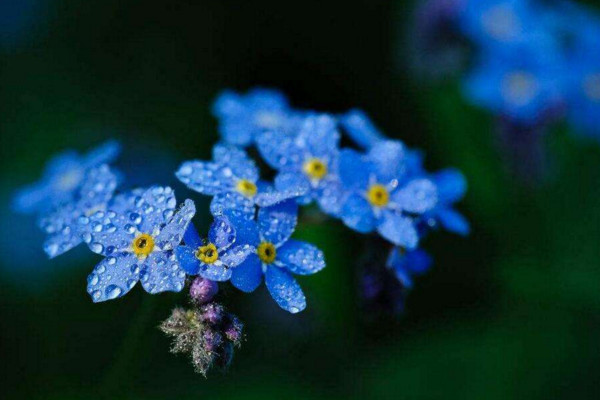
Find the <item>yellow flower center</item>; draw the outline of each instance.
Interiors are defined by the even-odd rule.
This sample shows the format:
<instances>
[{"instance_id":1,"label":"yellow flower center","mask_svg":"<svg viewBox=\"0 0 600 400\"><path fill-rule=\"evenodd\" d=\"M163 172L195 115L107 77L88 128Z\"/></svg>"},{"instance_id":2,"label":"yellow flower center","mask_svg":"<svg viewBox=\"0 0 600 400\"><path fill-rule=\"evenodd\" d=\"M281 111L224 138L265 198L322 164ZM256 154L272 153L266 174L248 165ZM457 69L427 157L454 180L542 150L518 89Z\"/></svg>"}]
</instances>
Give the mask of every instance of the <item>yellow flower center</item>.
<instances>
[{"instance_id":1,"label":"yellow flower center","mask_svg":"<svg viewBox=\"0 0 600 400\"><path fill-rule=\"evenodd\" d=\"M260 260L265 263L268 264L272 263L276 257L276 248L272 243L268 242L261 242L257 249L257 254Z\"/></svg>"},{"instance_id":2,"label":"yellow flower center","mask_svg":"<svg viewBox=\"0 0 600 400\"><path fill-rule=\"evenodd\" d=\"M132 245L133 251L138 258L144 258L148 256L153 250L155 245L153 237L151 235L143 233L137 236L133 241Z\"/></svg>"},{"instance_id":3,"label":"yellow flower center","mask_svg":"<svg viewBox=\"0 0 600 400\"><path fill-rule=\"evenodd\" d=\"M196 258L202 262L206 264L212 264L217 261L219 257L218 252L216 246L212 243L208 243L207 245L198 247L195 254Z\"/></svg>"},{"instance_id":4,"label":"yellow flower center","mask_svg":"<svg viewBox=\"0 0 600 400\"><path fill-rule=\"evenodd\" d=\"M237 182L236 189L237 191L246 197L251 198L255 196L257 192L257 188L255 184L246 179L242 179Z\"/></svg>"},{"instance_id":5,"label":"yellow flower center","mask_svg":"<svg viewBox=\"0 0 600 400\"><path fill-rule=\"evenodd\" d=\"M589 75L584 79L583 86L584 91L587 97L593 101L600 102L600 72L598 73Z\"/></svg>"},{"instance_id":6,"label":"yellow flower center","mask_svg":"<svg viewBox=\"0 0 600 400\"><path fill-rule=\"evenodd\" d=\"M308 160L303 164L303 170L306 175L312 179L320 180L327 174L328 170L326 165L320 159L316 158L312 158Z\"/></svg>"},{"instance_id":7,"label":"yellow flower center","mask_svg":"<svg viewBox=\"0 0 600 400\"><path fill-rule=\"evenodd\" d=\"M389 193L384 185L378 184L373 184L369 189L367 193L367 198L370 203L374 206L379 207L383 207L387 205L389 201Z\"/></svg>"}]
</instances>

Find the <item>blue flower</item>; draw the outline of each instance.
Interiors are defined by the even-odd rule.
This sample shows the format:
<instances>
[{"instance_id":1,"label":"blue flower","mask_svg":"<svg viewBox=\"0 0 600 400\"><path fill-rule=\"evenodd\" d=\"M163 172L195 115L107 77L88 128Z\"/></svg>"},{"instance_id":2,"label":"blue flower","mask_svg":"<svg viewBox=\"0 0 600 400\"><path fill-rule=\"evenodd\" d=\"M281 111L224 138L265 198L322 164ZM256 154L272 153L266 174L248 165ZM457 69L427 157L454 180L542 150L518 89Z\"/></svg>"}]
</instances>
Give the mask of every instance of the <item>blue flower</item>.
<instances>
[{"instance_id":1,"label":"blue flower","mask_svg":"<svg viewBox=\"0 0 600 400\"><path fill-rule=\"evenodd\" d=\"M381 236L396 245L412 249L417 246L419 238L414 217L433 209L437 203L437 191L433 182L427 178L410 176L407 172L408 161L414 162L407 155L403 145L397 141L382 141L373 146L366 155L347 149L342 151L340 158L340 176L345 188L349 193L342 207L341 216L345 224L358 232L365 233L377 230Z\"/></svg>"},{"instance_id":2,"label":"blue flower","mask_svg":"<svg viewBox=\"0 0 600 400\"><path fill-rule=\"evenodd\" d=\"M287 131L292 130L295 122L294 114L290 108L284 95L280 92L275 90L256 88L243 95L230 91L224 91L217 99L213 108L213 113L219 120L219 131L224 141L230 144L241 146L247 146L253 143L256 136L265 130L277 129Z\"/></svg>"},{"instance_id":3,"label":"blue flower","mask_svg":"<svg viewBox=\"0 0 600 400\"><path fill-rule=\"evenodd\" d=\"M38 182L23 188L14 196L12 205L15 210L22 213L34 213L47 211L59 204L71 202L78 194L87 170L110 162L115 159L120 151L120 145L113 141L108 141L85 155L80 155L73 151L66 151L59 154L49 161L42 177Z\"/></svg>"},{"instance_id":4,"label":"blue flower","mask_svg":"<svg viewBox=\"0 0 600 400\"><path fill-rule=\"evenodd\" d=\"M304 118L297 135L290 135L278 130L265 132L257 137L257 146L264 160L272 167L280 171L275 179L275 187L278 191L287 192L299 191L302 195L298 201L302 204L307 204L315 199L323 211L336 217L339 213L341 201L343 194L342 186L338 176L339 141L340 135L336 128L336 121L328 115L310 115Z\"/></svg>"},{"instance_id":5,"label":"blue flower","mask_svg":"<svg viewBox=\"0 0 600 400\"><path fill-rule=\"evenodd\" d=\"M430 226L438 222L447 230L454 233L462 235L468 235L470 231L470 227L468 221L459 213L452 208L453 204L463 198L467 188L467 184L466 180L461 172L455 169L446 169L432 175L431 179L437 187L438 199L437 205L424 216Z\"/></svg>"},{"instance_id":6,"label":"blue flower","mask_svg":"<svg viewBox=\"0 0 600 400\"><path fill-rule=\"evenodd\" d=\"M122 203L134 206L123 212L116 212L112 210L96 212L85 221L91 226L83 238L92 251L107 256L94 269L88 277L87 290L95 303L124 296L139 280L147 292L153 294L165 291L182 291L185 281L185 272L181 267L173 251L180 243L191 219L195 213L194 203L187 199L176 213L176 201L173 190L169 187L154 186Z\"/></svg>"},{"instance_id":7,"label":"blue flower","mask_svg":"<svg viewBox=\"0 0 600 400\"><path fill-rule=\"evenodd\" d=\"M353 109L342 115L339 119L340 124L355 143L365 149L368 149L378 142L385 139L385 137L375 126L366 113L358 109Z\"/></svg>"},{"instance_id":8,"label":"blue flower","mask_svg":"<svg viewBox=\"0 0 600 400\"><path fill-rule=\"evenodd\" d=\"M510 51L491 53L484 52L479 62L463 81L463 91L468 100L477 105L508 117L518 123L534 124L550 117L560 109L563 99L563 91L564 61L555 47L547 47L536 42L513 47Z\"/></svg>"},{"instance_id":9,"label":"blue flower","mask_svg":"<svg viewBox=\"0 0 600 400\"><path fill-rule=\"evenodd\" d=\"M416 275L421 275L427 272L430 268L432 264L432 257L424 251L419 249L405 251L395 246L391 251L388 258L387 265L394 273L403 286L407 288L411 288L413 284L413 277Z\"/></svg>"},{"instance_id":10,"label":"blue flower","mask_svg":"<svg viewBox=\"0 0 600 400\"><path fill-rule=\"evenodd\" d=\"M60 206L41 219L40 225L45 233L50 235L44 244L44 249L49 257L53 258L80 244L83 240L82 236L90 226L78 223L80 218L89 216L98 211L105 211L117 185L117 176L111 172L107 164L102 166L90 169L86 172L77 197L74 201Z\"/></svg>"},{"instance_id":11,"label":"blue flower","mask_svg":"<svg viewBox=\"0 0 600 400\"><path fill-rule=\"evenodd\" d=\"M258 213L257 221L233 217L232 222L239 236L243 231L244 242L253 246L257 250L247 256L245 260L231 271L231 283L237 288L245 292L252 292L259 286L264 276L266 285L271 295L280 307L292 313L301 312L306 306L306 300L302 290L291 274L307 275L316 273L325 267L324 254L317 248L311 244L289 238L296 227L298 206L292 199L270 207L261 208Z\"/></svg>"},{"instance_id":12,"label":"blue flower","mask_svg":"<svg viewBox=\"0 0 600 400\"><path fill-rule=\"evenodd\" d=\"M216 218L210 228L207 241L202 241L193 224L189 225L184 237L185 244L176 248L175 252L184 270L190 275L199 275L212 281L225 281L231 278L232 269L244 261L249 254L256 251L251 240L245 236L245 232L237 230L228 217L223 215Z\"/></svg>"}]
</instances>

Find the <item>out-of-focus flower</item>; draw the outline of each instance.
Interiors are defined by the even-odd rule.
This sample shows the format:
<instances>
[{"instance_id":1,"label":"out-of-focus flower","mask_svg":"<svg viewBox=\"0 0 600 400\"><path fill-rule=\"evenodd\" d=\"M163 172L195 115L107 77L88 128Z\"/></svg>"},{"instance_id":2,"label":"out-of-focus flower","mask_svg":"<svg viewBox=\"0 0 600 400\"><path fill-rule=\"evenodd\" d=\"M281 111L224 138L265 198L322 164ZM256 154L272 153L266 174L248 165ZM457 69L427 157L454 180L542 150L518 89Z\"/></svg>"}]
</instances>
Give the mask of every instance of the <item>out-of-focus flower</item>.
<instances>
[{"instance_id":1,"label":"out-of-focus flower","mask_svg":"<svg viewBox=\"0 0 600 400\"><path fill-rule=\"evenodd\" d=\"M433 261L430 255L423 250L417 249L409 251L405 251L395 246L390 253L386 264L394 273L403 286L407 288L412 288L413 284L413 277L426 273L431 266Z\"/></svg>"},{"instance_id":2,"label":"out-of-focus flower","mask_svg":"<svg viewBox=\"0 0 600 400\"><path fill-rule=\"evenodd\" d=\"M296 226L298 204L293 200L288 200L276 205L260 209L256 221L238 218L234 224L238 232L243 231L246 241L254 246L256 251L248 255L244 262L232 269L231 282L235 287L245 292L252 292L259 286L264 275L266 285L271 295L280 307L292 313L301 312L306 306L306 300L304 294L292 274L307 275L313 274L323 269L325 265L323 253L312 244L296 240L290 238Z\"/></svg>"},{"instance_id":3,"label":"out-of-focus flower","mask_svg":"<svg viewBox=\"0 0 600 400\"><path fill-rule=\"evenodd\" d=\"M217 99L213 107L213 114L219 119L219 131L224 141L232 145L245 146L252 144L256 136L263 131L276 129L287 132L292 131L296 122L294 114L282 92L270 89L256 88L245 94L239 94L232 91L224 91Z\"/></svg>"},{"instance_id":4,"label":"out-of-focus flower","mask_svg":"<svg viewBox=\"0 0 600 400\"><path fill-rule=\"evenodd\" d=\"M358 109L354 109L347 112L339 117L339 123L344 130L357 145L365 149L369 149L376 143L380 141L385 140L385 136L379 131L364 111Z\"/></svg>"},{"instance_id":5,"label":"out-of-focus flower","mask_svg":"<svg viewBox=\"0 0 600 400\"><path fill-rule=\"evenodd\" d=\"M257 146L263 158L270 166L279 171L275 179L275 188L279 191L286 193L298 192L302 194L298 200L301 204L309 204L313 199L317 201L323 211L334 216L338 216L343 193L337 172L338 164L340 135L336 127L336 121L331 116L324 114L318 114L305 117L300 125L298 135L290 135L280 130L267 131L257 136Z\"/></svg>"},{"instance_id":6,"label":"out-of-focus flower","mask_svg":"<svg viewBox=\"0 0 600 400\"><path fill-rule=\"evenodd\" d=\"M454 233L462 235L468 235L470 231L469 223L464 216L453 209L453 205L464 197L467 188L467 184L466 180L461 172L455 169L446 169L431 175L430 178L434 183L437 189L438 202L434 208L426 213L424 218L430 226L434 226L438 222L447 230Z\"/></svg>"},{"instance_id":7,"label":"out-of-focus flower","mask_svg":"<svg viewBox=\"0 0 600 400\"><path fill-rule=\"evenodd\" d=\"M190 355L196 371L205 376L211 367L216 366L224 369L229 366L233 355L233 349L240 346L243 338L242 331L243 325L236 316L225 311L221 305L213 302L203 305L196 309L187 310L180 308L174 309L170 317L161 323L160 328L164 333L173 338L172 353L184 353Z\"/></svg>"},{"instance_id":8,"label":"out-of-focus flower","mask_svg":"<svg viewBox=\"0 0 600 400\"><path fill-rule=\"evenodd\" d=\"M83 236L92 251L107 256L94 269L88 277L87 289L94 302L98 302L117 298L126 294L139 280L147 292L153 294L165 291L182 291L186 276L173 251L180 243L191 219L195 213L194 203L190 200L186 200L180 209L175 213L176 201L173 190L168 187L154 186L133 200L134 209L118 213L111 210L97 212L85 220L92 228Z\"/></svg>"},{"instance_id":9,"label":"out-of-focus flower","mask_svg":"<svg viewBox=\"0 0 600 400\"><path fill-rule=\"evenodd\" d=\"M17 211L23 213L35 213L47 211L58 205L72 202L77 195L84 181L85 174L88 169L113 161L120 152L120 145L114 141L108 141L85 155L80 155L74 151L66 151L59 154L49 161L42 177L39 181L23 188L13 198L13 208Z\"/></svg>"},{"instance_id":10,"label":"out-of-focus flower","mask_svg":"<svg viewBox=\"0 0 600 400\"><path fill-rule=\"evenodd\" d=\"M90 169L86 172L77 198L72 202L59 206L41 219L40 224L44 232L49 235L44 245L44 250L50 258L60 255L83 242L83 235L92 227L88 224L80 224L79 219L88 217L98 211L105 211L112 197L117 185L117 176L111 172L107 164L99 167Z\"/></svg>"},{"instance_id":11,"label":"out-of-focus flower","mask_svg":"<svg viewBox=\"0 0 600 400\"><path fill-rule=\"evenodd\" d=\"M342 219L347 226L361 233L367 233L377 230L380 235L394 244L411 249L417 246L419 237L413 216L417 216L431 210L436 206L438 199L437 191L433 182L426 178L406 175L406 153L403 145L397 141L382 141L373 146L366 155L347 149L342 151L340 158L340 177L345 187L350 193L344 203L341 214Z\"/></svg>"},{"instance_id":12,"label":"out-of-focus flower","mask_svg":"<svg viewBox=\"0 0 600 400\"><path fill-rule=\"evenodd\" d=\"M245 235L244 231L233 224L227 216L218 216L210 227L207 241L202 241L192 223L189 226L184 237L185 245L179 246L175 251L182 268L190 275L199 275L204 278L214 281L227 281L231 276L233 268L243 262L247 256L256 250L253 241Z\"/></svg>"}]
</instances>

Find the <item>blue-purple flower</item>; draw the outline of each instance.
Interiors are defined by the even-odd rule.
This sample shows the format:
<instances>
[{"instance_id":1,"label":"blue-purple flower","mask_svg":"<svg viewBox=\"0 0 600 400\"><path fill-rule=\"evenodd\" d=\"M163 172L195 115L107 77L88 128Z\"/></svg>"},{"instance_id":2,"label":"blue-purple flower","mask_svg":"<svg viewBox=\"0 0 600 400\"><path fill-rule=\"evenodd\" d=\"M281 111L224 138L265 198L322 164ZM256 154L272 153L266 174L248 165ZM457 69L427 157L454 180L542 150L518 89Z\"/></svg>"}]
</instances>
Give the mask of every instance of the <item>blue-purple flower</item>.
<instances>
[{"instance_id":1,"label":"blue-purple flower","mask_svg":"<svg viewBox=\"0 0 600 400\"><path fill-rule=\"evenodd\" d=\"M323 269L325 265L323 253L313 245L302 241L290 239L297 222L297 203L293 200L288 200L273 206L261 208L256 221L233 217L232 221L238 235L243 232L244 241L253 246L256 250L247 256L245 260L231 271L231 283L237 288L245 292L253 292L260 284L264 277L267 288L273 298L280 307L292 313L301 312L306 306L306 300L302 290L291 274L308 275L313 274Z\"/></svg>"},{"instance_id":2,"label":"blue-purple flower","mask_svg":"<svg viewBox=\"0 0 600 400\"><path fill-rule=\"evenodd\" d=\"M335 216L339 215L341 202L344 193L338 174L339 143L340 135L337 129L335 119L325 114L314 114L305 117L300 125L299 132L295 135L290 135L280 130L266 131L257 137L257 146L264 160L272 167L278 171L275 181L275 187L278 191L290 193L297 190L301 195L298 201L302 204L307 204L315 199L324 212Z\"/></svg>"},{"instance_id":3,"label":"blue-purple flower","mask_svg":"<svg viewBox=\"0 0 600 400\"><path fill-rule=\"evenodd\" d=\"M345 188L349 193L344 202L341 213L342 219L347 226L361 233L367 233L376 230L381 236L396 245L411 249L417 246L420 237L416 228L416 218L435 207L438 200L437 190L432 180L422 177L415 177L407 173L410 159L407 159L404 147L399 141L382 141L374 145L366 155L347 149L342 151L340 159L340 176Z\"/></svg>"},{"instance_id":4,"label":"blue-purple flower","mask_svg":"<svg viewBox=\"0 0 600 400\"><path fill-rule=\"evenodd\" d=\"M120 145L114 141L108 141L86 154L81 155L74 151L68 150L59 154L49 161L41 179L37 182L21 189L13 199L13 208L17 211L23 213L37 213L47 211L58 205L72 202L77 196L84 181L85 174L88 169L113 161L120 151Z\"/></svg>"},{"instance_id":5,"label":"blue-purple flower","mask_svg":"<svg viewBox=\"0 0 600 400\"><path fill-rule=\"evenodd\" d=\"M390 253L386 264L392 271L405 288L412 288L414 276L418 276L427 272L430 268L433 261L430 255L425 251L418 249L406 251L397 247L393 247Z\"/></svg>"},{"instance_id":6,"label":"blue-purple flower","mask_svg":"<svg viewBox=\"0 0 600 400\"><path fill-rule=\"evenodd\" d=\"M107 256L94 269L88 277L87 289L94 302L98 302L117 298L126 294L139 280L147 292L153 294L165 291L181 291L184 285L186 274L179 264L173 250L179 245L190 221L195 213L194 203L190 200L186 200L177 212L174 191L168 187L154 186L131 199L132 208L124 212L100 211L87 218L87 222L90 226L89 233L84 234L84 240L93 252Z\"/></svg>"},{"instance_id":7,"label":"blue-purple flower","mask_svg":"<svg viewBox=\"0 0 600 400\"><path fill-rule=\"evenodd\" d=\"M219 131L223 140L227 143L239 146L247 146L252 144L256 136L263 131L276 129L288 132L293 129L295 122L294 112L289 106L286 98L281 92L269 89L256 88L245 94L239 94L232 91L224 91L217 99L213 107L213 114L219 119Z\"/></svg>"},{"instance_id":8,"label":"blue-purple flower","mask_svg":"<svg viewBox=\"0 0 600 400\"><path fill-rule=\"evenodd\" d=\"M117 177L106 164L99 167L90 169L86 172L77 197L74 201L59 206L41 219L40 224L43 230L48 236L43 248L51 259L82 243L84 233L90 228L89 224L79 224L79 218L86 218L98 211L105 211L117 186Z\"/></svg>"}]
</instances>

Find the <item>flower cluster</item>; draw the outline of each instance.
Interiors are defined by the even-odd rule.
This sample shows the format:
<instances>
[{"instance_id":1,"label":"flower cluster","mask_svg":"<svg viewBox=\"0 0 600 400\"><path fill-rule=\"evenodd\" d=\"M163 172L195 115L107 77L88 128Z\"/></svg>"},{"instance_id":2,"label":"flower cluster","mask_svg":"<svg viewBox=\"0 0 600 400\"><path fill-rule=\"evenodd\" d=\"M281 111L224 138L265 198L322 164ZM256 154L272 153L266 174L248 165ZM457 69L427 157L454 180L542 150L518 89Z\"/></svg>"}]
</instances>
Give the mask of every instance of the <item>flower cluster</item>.
<instances>
[{"instance_id":1,"label":"flower cluster","mask_svg":"<svg viewBox=\"0 0 600 400\"><path fill-rule=\"evenodd\" d=\"M43 248L52 259L84 241L92 252L104 256L88 277L87 290L94 302L116 299L128 293L139 282L147 293L180 292L194 276L188 292L195 308L187 311L176 309L160 328L175 338L173 352L189 352L198 371L204 373L213 364L228 365L233 347L240 344L242 324L212 300L218 291L218 282L226 282L243 292L252 292L264 281L267 289L278 306L292 314L304 310L307 304L306 297L293 275L312 275L326 267L324 253L312 244L292 238L299 216L299 207L315 203L324 214L340 220L351 229L362 234L377 233L391 248L387 267L405 288L411 287L413 277L426 269L415 255L421 239L438 226L460 234L468 234L469 224L452 207L464 194L467 185L461 173L452 168L433 174L424 169L421 153L408 148L400 141L387 139L361 111L355 110L339 115L292 109L282 94L273 90L255 89L244 95L227 91L219 97L214 108L223 141L214 147L210 161L192 160L183 162L175 173L178 180L194 191L212 197L210 211L214 219L206 235L201 236L192 222L196 209L193 201L188 199L178 206L173 189L167 186L154 186L117 192L120 174L111 170L106 163L114 159L118 151L118 145L107 143L83 158L68 152L51 162L41 182L23 190L15 198L14 207L21 212L38 212L40 226L49 236ZM272 182L263 180L257 165L245 150L252 145L275 175ZM341 148L341 133L346 134L357 144L357 148Z\"/></svg>"},{"instance_id":2,"label":"flower cluster","mask_svg":"<svg viewBox=\"0 0 600 400\"><path fill-rule=\"evenodd\" d=\"M444 19L454 23L455 30L470 42L475 50L473 66L464 77L462 86L465 97L474 104L489 110L519 126L543 126L565 118L577 132L600 139L600 52L597 47L600 42L600 17L585 7L570 1L546 2L539 0L432 0L445 10Z\"/></svg>"}]
</instances>

